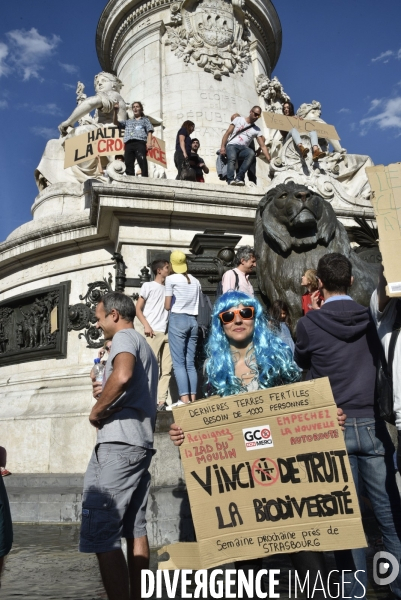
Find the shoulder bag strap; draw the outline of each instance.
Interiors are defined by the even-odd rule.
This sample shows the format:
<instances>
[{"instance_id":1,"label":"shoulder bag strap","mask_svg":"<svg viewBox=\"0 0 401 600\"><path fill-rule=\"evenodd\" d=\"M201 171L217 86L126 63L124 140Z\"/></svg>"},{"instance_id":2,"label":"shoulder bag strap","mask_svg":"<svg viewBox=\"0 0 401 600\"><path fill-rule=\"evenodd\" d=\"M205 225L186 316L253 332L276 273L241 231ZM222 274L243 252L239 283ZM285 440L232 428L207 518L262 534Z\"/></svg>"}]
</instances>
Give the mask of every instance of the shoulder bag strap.
<instances>
[{"instance_id":1,"label":"shoulder bag strap","mask_svg":"<svg viewBox=\"0 0 401 600\"><path fill-rule=\"evenodd\" d=\"M230 142L237 136L247 130L253 127L253 124L251 124L249 125L243 129L238 131L228 140Z\"/></svg>"},{"instance_id":2,"label":"shoulder bag strap","mask_svg":"<svg viewBox=\"0 0 401 600\"><path fill-rule=\"evenodd\" d=\"M239 277L236 271L234 270L233 270L235 277L235 290L238 290L239 288Z\"/></svg>"}]
</instances>

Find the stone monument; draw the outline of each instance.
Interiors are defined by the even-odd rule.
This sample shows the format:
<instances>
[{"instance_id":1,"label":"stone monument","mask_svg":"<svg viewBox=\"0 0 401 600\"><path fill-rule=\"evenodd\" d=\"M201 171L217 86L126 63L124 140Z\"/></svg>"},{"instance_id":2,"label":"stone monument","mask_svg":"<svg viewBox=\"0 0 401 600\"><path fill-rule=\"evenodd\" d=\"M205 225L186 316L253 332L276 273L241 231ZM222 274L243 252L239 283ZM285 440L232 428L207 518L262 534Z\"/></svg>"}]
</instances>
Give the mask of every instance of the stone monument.
<instances>
[{"instance_id":1,"label":"stone monument","mask_svg":"<svg viewBox=\"0 0 401 600\"><path fill-rule=\"evenodd\" d=\"M78 495L77 481L85 470L96 434L87 422L92 404L89 372L102 340L93 322L93 310L102 293L114 288L136 297L143 282L150 278L148 266L153 259L176 249L192 254L191 263L201 276L209 293L232 261L234 244L253 244L254 219L260 200L266 190L286 181L301 183L330 202L338 217L353 224L353 217L374 218L363 176L369 157L353 157L336 148L320 166L297 161L291 142L281 146L276 133L262 128L272 152L272 165L258 159L258 187L230 187L218 180L215 170L216 151L235 111L247 115L254 104L261 104L264 110L281 110L282 100L289 97L272 73L281 52L281 25L271 0L109 0L97 26L96 45L102 71L95 76L95 89L86 93L81 83L77 87L77 104L60 125L60 138L48 142L35 174L39 192L32 206L33 220L14 230L0 246L1 285L0 300L0 439L8 451L9 466L20 485L12 502L21 504L23 486L37 489L19 520L71 521L79 518L77 494L73 506L54 501L52 516L41 504L47 480L60 481L63 475ZM125 175L123 164L108 157L106 173L100 172L92 159L64 170L64 146L66 139L111 123L111 106L118 101L120 120L129 113L131 103L140 100L154 125L156 135L166 142L167 171L151 170L149 179ZM175 513L169 513L161 494L168 493L181 502L182 489L176 483L181 474L176 448L168 442L161 423L156 443L161 451L153 464L152 521L151 543L156 545L177 540L180 528ZM174 156L176 133L184 120L194 120L202 154L211 171L204 184L175 180ZM308 115L319 118L315 103ZM35 484L23 474L36 477ZM165 507L157 518L158 505ZM162 462L173 465L170 472Z\"/></svg>"}]
</instances>

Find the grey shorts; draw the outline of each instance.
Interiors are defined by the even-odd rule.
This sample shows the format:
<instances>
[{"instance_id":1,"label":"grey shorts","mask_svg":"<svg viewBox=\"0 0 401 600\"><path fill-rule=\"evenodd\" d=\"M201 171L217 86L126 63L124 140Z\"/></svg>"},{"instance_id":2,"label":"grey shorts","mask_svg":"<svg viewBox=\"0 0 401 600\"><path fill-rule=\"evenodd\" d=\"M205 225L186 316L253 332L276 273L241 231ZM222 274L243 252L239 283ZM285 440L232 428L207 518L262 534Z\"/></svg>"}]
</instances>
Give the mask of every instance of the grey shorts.
<instances>
[{"instance_id":1,"label":"grey shorts","mask_svg":"<svg viewBox=\"0 0 401 600\"><path fill-rule=\"evenodd\" d=\"M82 506L82 518L79 551L90 553L100 553L115 550L121 548L121 537L130 538L138 538L146 535L146 511L150 482L150 475L148 469L152 458L153 450L121 443L103 443L96 446L91 457L85 476Z\"/></svg>"}]
</instances>

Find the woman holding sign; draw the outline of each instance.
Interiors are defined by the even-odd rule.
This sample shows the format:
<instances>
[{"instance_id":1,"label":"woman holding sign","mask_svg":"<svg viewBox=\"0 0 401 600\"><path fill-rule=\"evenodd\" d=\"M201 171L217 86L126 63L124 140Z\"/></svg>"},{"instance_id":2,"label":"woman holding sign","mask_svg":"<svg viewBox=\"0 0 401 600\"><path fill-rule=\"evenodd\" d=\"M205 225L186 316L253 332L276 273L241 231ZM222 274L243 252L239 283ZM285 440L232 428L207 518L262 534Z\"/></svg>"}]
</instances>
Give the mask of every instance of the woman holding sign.
<instances>
[{"instance_id":1,"label":"woman holding sign","mask_svg":"<svg viewBox=\"0 0 401 600\"><path fill-rule=\"evenodd\" d=\"M205 364L207 395L215 395L226 396L268 388L297 381L301 374L293 360L290 348L269 330L263 313L263 309L258 300L238 291L224 293L215 304L212 316L211 330L207 346L207 360ZM288 555L302 582L309 571L310 581L314 582L320 573L322 581L326 581L326 566L322 552L302 551ZM262 568L262 558L237 562L235 567L246 572L252 569L255 573ZM171 440L178 446L183 443L185 435L181 428L173 422L169 432ZM317 589L312 598L319 600L327 597L324 592ZM339 409L338 420L341 427L344 423L345 417Z\"/></svg>"},{"instance_id":2,"label":"woman holding sign","mask_svg":"<svg viewBox=\"0 0 401 600\"><path fill-rule=\"evenodd\" d=\"M294 128L289 131L280 131L283 137L285 143L292 137L295 146L297 146L302 158L306 157L309 151L309 148L306 148L302 145L300 133ZM311 142L313 150L313 160L319 160L325 157L326 153L321 150L318 144L318 137L316 131L310 131L308 135L309 135ZM283 114L290 117L295 116L294 105L289 101L283 102Z\"/></svg>"},{"instance_id":3,"label":"woman holding sign","mask_svg":"<svg viewBox=\"0 0 401 600\"><path fill-rule=\"evenodd\" d=\"M124 157L126 168L126 175L135 175L135 159L138 163L142 177L148 177L148 166L146 156L147 150L152 149L152 134L154 129L149 119L144 114L142 103L137 101L132 104L134 118L121 121L118 120L118 105L114 105L114 125L125 129L124 137L125 151Z\"/></svg>"}]
</instances>

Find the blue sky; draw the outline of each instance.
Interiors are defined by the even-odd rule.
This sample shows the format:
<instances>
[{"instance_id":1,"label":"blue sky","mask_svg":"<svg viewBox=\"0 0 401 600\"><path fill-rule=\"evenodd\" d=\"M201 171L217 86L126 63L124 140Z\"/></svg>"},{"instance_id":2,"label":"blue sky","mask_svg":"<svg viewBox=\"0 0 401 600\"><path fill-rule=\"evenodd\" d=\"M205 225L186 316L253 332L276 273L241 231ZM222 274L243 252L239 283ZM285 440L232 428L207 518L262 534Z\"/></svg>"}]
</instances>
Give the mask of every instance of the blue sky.
<instances>
[{"instance_id":1,"label":"blue sky","mask_svg":"<svg viewBox=\"0 0 401 600\"><path fill-rule=\"evenodd\" d=\"M327 122L335 125L344 146L350 152L370 155L377 165L401 161L401 0L327 0L320 3L296 0L275 1L275 5L281 20L283 31L283 49L275 72L296 105L316 99L322 103L322 116ZM86 93L93 94L93 77L100 70L95 49L95 34L97 22L106 0L19 0L15 4L8 2L2 6L0 29L0 118L1 130L0 159L0 204L1 208L0 241L21 224L31 219L30 209L37 194L33 173L39 161L47 139L57 136L57 125L68 116L75 105L75 87L78 80L86 84Z\"/></svg>"}]
</instances>

